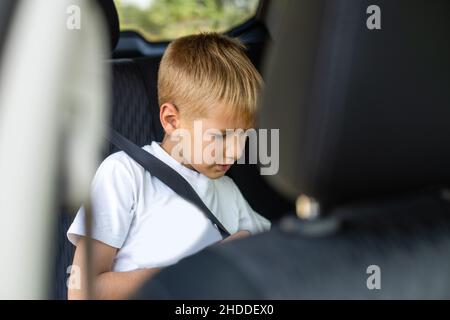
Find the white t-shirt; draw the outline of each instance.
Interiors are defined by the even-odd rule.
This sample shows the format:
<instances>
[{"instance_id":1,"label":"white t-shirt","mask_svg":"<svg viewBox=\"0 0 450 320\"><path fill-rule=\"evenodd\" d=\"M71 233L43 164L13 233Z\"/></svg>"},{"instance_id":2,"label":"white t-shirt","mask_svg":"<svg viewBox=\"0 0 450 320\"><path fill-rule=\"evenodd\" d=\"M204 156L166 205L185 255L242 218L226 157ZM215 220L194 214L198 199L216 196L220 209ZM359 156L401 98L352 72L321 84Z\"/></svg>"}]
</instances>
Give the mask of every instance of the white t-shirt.
<instances>
[{"instance_id":1,"label":"white t-shirt","mask_svg":"<svg viewBox=\"0 0 450 320\"><path fill-rule=\"evenodd\" d=\"M122 151L111 155L102 162L95 175L91 185L92 217L92 238L119 249L114 261L112 271L128 271L145 268L162 267L173 264L185 257L197 252L221 239L220 232L199 209L179 196L166 185L146 171ZM151 145L147 145L142 148L154 155L181 174L192 186L207 206L231 234L241 230L247 230L255 234L270 229L270 222L252 210L232 180L226 176L216 179L211 179L182 165L173 158L154 141ZM81 207L67 233L69 240L76 246L79 235L85 235L85 208Z\"/></svg>"}]
</instances>

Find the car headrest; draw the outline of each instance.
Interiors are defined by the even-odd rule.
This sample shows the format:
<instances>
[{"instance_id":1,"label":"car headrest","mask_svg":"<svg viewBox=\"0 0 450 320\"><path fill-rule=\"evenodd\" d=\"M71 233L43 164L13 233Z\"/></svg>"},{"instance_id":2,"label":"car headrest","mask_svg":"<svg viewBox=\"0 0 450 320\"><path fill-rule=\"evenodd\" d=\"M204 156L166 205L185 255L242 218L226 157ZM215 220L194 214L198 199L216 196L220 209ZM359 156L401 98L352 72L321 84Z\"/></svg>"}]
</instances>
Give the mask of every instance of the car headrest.
<instances>
[{"instance_id":1,"label":"car headrest","mask_svg":"<svg viewBox=\"0 0 450 320\"><path fill-rule=\"evenodd\" d=\"M428 1L422 0L376 1L378 8L370 7L374 1L319 0L289 1L279 34L274 36L274 43L265 72L266 86L260 118L260 127L280 129L279 173L268 177L269 181L287 196L298 200L301 194L327 207L371 198L388 197L435 187L447 187L450 183L450 40L450 2L443 0Z\"/></svg>"},{"instance_id":2,"label":"car headrest","mask_svg":"<svg viewBox=\"0 0 450 320\"><path fill-rule=\"evenodd\" d=\"M118 13L115 5L113 0L96 0L101 10L104 14L106 19L107 27L107 31L109 32L109 36L111 48L112 51L116 46L118 42L120 34L120 27Z\"/></svg>"}]
</instances>

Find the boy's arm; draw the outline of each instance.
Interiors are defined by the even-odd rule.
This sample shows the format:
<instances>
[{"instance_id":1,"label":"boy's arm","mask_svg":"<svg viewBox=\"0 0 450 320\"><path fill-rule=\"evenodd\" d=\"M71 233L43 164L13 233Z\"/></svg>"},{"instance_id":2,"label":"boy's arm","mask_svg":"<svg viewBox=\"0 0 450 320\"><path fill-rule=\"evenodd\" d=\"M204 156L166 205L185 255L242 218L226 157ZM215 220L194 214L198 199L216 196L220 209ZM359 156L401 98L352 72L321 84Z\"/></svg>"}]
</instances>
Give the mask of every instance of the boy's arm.
<instances>
[{"instance_id":1,"label":"boy's arm","mask_svg":"<svg viewBox=\"0 0 450 320\"><path fill-rule=\"evenodd\" d=\"M238 230L246 230L253 234L254 234L270 230L271 226L271 222L253 210L242 194L237 186L233 181L233 186L235 193L235 201L237 205L239 212L239 223Z\"/></svg>"},{"instance_id":2,"label":"boy's arm","mask_svg":"<svg viewBox=\"0 0 450 320\"><path fill-rule=\"evenodd\" d=\"M92 266L93 272L92 276L93 282L92 289L93 299L126 299L136 292L145 281L159 271L159 268L148 269L144 269L126 272L111 272L113 260L117 252L117 249L101 242L96 240L91 240L92 246ZM68 299L88 299L88 279L86 263L87 238L81 236L77 244L73 262L73 266L77 266L79 271L80 288L68 288ZM77 283L74 281L69 281L69 283ZM72 272L71 277L76 275Z\"/></svg>"},{"instance_id":3,"label":"boy's arm","mask_svg":"<svg viewBox=\"0 0 450 320\"><path fill-rule=\"evenodd\" d=\"M250 236L251 236L251 233L249 231L245 230L242 230L235 233L220 241L219 243L224 243L238 239L243 238Z\"/></svg>"}]
</instances>

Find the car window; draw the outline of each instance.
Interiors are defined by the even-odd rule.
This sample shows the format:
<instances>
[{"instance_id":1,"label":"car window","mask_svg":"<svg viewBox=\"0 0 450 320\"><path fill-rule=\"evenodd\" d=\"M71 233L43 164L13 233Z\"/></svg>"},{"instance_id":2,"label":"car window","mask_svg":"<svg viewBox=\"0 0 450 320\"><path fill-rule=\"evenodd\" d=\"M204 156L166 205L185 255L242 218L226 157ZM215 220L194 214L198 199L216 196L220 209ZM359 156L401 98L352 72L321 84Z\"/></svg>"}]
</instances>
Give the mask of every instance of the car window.
<instances>
[{"instance_id":1,"label":"car window","mask_svg":"<svg viewBox=\"0 0 450 320\"><path fill-rule=\"evenodd\" d=\"M137 31L149 41L160 41L171 40L185 35L208 31L224 32L243 23L255 15L260 0L115 0L119 15L121 26L121 31Z\"/></svg>"}]
</instances>

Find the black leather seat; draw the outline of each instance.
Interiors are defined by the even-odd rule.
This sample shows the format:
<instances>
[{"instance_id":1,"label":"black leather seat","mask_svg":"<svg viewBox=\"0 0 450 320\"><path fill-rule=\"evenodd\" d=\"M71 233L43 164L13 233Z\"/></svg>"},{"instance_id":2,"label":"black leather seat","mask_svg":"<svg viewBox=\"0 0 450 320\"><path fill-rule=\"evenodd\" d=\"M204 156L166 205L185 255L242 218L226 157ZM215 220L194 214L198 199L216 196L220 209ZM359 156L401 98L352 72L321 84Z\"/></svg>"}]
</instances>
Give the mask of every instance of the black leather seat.
<instances>
[{"instance_id":1,"label":"black leather seat","mask_svg":"<svg viewBox=\"0 0 450 320\"><path fill-rule=\"evenodd\" d=\"M138 145L144 145L154 140L162 142L163 132L159 119L159 110L156 91L157 72L159 64L159 59L153 58L143 58L141 59L128 59L112 60L111 64L113 72L113 104L111 126L117 131ZM110 149L108 154L117 150Z\"/></svg>"},{"instance_id":2,"label":"black leather seat","mask_svg":"<svg viewBox=\"0 0 450 320\"><path fill-rule=\"evenodd\" d=\"M450 298L450 198L448 190L450 183L450 62L449 23L450 3L444 0L428 1L376 1L381 10L381 30L370 30L366 28L367 10L372 1L313 0L288 2L283 18L284 25L276 39L266 76L267 87L261 118L261 127L280 129L280 170L278 175L269 178L271 183L288 197L298 200L297 215L313 218L307 205L317 209L318 218L307 220L292 218L283 219L271 232L208 249L164 270L146 284L137 297L144 299L306 299L314 298L335 299L446 299ZM368 283L372 265L379 267L381 289L373 289ZM283 106L283 112L273 106Z\"/></svg>"}]
</instances>

